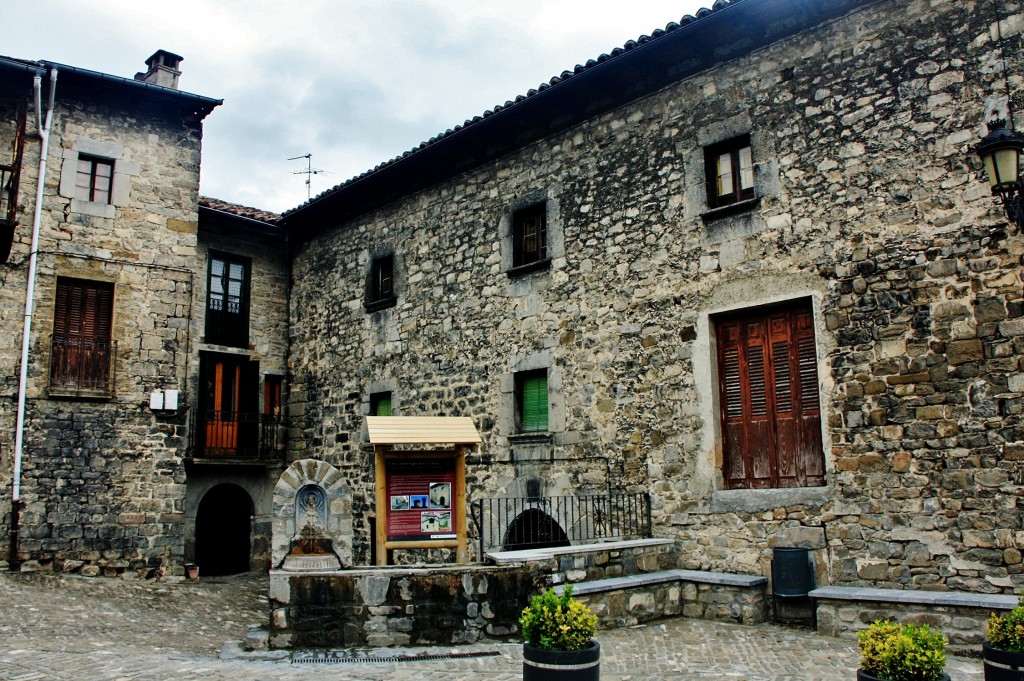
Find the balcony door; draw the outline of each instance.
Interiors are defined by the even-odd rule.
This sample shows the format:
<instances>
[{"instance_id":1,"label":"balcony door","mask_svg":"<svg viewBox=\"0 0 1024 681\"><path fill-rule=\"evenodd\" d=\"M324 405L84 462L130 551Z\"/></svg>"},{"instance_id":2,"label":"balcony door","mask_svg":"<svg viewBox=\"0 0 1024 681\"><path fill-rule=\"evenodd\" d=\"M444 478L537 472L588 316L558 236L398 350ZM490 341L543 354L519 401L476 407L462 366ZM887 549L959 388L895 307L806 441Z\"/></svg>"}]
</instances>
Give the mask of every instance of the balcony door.
<instances>
[{"instance_id":1,"label":"balcony door","mask_svg":"<svg viewBox=\"0 0 1024 681\"><path fill-rule=\"evenodd\" d=\"M259 387L259 364L244 357L209 353L202 356L201 362L202 406L202 442L205 457L240 456L257 457L259 417L258 409Z\"/></svg>"}]
</instances>

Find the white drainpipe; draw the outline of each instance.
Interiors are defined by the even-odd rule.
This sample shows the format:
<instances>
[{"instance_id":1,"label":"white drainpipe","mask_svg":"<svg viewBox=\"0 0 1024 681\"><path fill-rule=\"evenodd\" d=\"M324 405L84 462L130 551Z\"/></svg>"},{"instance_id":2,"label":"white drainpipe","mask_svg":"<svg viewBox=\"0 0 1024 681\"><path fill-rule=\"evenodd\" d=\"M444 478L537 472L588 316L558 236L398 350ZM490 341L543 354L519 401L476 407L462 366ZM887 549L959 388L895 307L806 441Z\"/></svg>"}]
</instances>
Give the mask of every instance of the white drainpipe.
<instances>
[{"instance_id":1,"label":"white drainpipe","mask_svg":"<svg viewBox=\"0 0 1024 681\"><path fill-rule=\"evenodd\" d=\"M24 436L24 426L27 386L27 379L37 263L37 259L44 193L50 132L54 107L57 70L51 68L49 74L50 78L48 103L44 122L41 107L41 75L34 76L34 93L37 128L41 143L33 221L33 225L25 306L15 441L12 501L16 514L20 497L22 459Z\"/></svg>"}]
</instances>

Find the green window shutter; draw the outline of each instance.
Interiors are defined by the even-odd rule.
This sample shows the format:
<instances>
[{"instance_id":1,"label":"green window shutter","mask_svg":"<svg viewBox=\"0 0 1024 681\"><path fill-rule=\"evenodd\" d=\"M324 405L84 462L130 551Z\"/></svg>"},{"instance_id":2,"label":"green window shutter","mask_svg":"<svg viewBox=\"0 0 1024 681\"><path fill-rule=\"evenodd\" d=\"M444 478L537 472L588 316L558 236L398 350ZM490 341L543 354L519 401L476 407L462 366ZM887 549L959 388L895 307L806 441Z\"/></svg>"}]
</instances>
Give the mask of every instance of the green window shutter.
<instances>
[{"instance_id":1,"label":"green window shutter","mask_svg":"<svg viewBox=\"0 0 1024 681\"><path fill-rule=\"evenodd\" d=\"M527 376L522 380L522 431L527 432L548 431L548 411L547 376L543 374Z\"/></svg>"},{"instance_id":2,"label":"green window shutter","mask_svg":"<svg viewBox=\"0 0 1024 681\"><path fill-rule=\"evenodd\" d=\"M392 416L391 396L382 397L377 401L376 408L376 416Z\"/></svg>"}]
</instances>

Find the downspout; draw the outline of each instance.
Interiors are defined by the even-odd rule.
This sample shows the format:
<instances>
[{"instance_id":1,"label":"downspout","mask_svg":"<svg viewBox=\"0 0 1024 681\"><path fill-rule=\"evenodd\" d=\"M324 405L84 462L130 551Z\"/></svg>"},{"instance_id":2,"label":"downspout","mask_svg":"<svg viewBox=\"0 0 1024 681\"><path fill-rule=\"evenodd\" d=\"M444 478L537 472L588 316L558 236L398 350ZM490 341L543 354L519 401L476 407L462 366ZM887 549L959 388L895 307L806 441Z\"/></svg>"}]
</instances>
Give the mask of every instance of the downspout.
<instances>
[{"instance_id":1,"label":"downspout","mask_svg":"<svg viewBox=\"0 0 1024 681\"><path fill-rule=\"evenodd\" d=\"M50 133L55 100L57 70L51 67L48 103L44 121L42 116L41 99L41 76L35 75L33 84L37 129L41 142L33 220L33 225L26 294L17 411L13 474L9 569L14 570L18 565L18 537L20 517L21 474L24 439L24 427L27 387L27 381L38 252Z\"/></svg>"}]
</instances>

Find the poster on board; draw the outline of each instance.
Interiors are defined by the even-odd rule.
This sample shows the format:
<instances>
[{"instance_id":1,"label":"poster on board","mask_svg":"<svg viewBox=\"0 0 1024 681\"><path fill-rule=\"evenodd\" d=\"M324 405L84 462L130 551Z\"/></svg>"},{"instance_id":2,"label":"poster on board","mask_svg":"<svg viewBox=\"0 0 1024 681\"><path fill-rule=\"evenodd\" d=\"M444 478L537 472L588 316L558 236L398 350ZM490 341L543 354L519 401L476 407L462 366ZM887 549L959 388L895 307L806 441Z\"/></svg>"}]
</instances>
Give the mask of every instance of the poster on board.
<instances>
[{"instance_id":1,"label":"poster on board","mask_svg":"<svg viewBox=\"0 0 1024 681\"><path fill-rule=\"evenodd\" d=\"M462 511L454 507L453 491L455 479L455 458L410 458L388 460L385 465L385 491L390 502L387 517L387 541L451 540L458 538L455 531L454 514Z\"/></svg>"}]
</instances>

